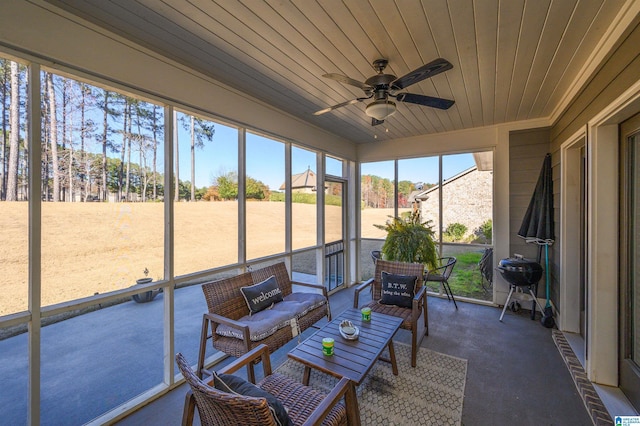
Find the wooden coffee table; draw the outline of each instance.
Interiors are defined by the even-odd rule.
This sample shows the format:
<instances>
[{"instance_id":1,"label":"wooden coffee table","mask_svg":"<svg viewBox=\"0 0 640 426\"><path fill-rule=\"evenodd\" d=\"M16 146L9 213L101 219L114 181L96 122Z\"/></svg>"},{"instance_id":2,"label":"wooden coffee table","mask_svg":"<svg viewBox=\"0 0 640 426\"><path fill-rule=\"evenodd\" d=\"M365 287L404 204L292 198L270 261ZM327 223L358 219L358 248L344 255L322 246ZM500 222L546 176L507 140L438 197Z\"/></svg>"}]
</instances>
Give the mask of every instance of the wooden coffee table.
<instances>
[{"instance_id":1,"label":"wooden coffee table","mask_svg":"<svg viewBox=\"0 0 640 426\"><path fill-rule=\"evenodd\" d=\"M372 312L371 321L367 322L362 322L360 310L348 309L318 330L288 353L288 357L301 363L305 366L303 380L303 384L308 385L311 369L313 368L340 379L347 376L354 386L360 385L376 361L380 359L391 362L393 374L398 375L395 353L392 339L402 323L402 319L392 316ZM360 331L359 338L355 340L346 340L340 335L338 325L345 319L351 321ZM322 349L322 338L330 337L335 340L334 355L330 356L324 355ZM359 410L354 410L347 415L353 415L354 424L359 424ZM380 358L382 353L387 346L389 350L389 359ZM357 406L357 401L346 401L353 406Z\"/></svg>"}]
</instances>

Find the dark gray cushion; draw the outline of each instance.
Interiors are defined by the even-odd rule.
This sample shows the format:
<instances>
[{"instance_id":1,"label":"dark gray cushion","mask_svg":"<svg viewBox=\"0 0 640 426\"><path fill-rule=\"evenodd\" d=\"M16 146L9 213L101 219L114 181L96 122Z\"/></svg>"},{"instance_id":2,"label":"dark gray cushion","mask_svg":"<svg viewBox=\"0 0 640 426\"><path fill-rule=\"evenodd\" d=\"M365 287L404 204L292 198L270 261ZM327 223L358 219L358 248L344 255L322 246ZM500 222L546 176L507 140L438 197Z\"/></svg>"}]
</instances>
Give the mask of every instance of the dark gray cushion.
<instances>
[{"instance_id":1,"label":"dark gray cushion","mask_svg":"<svg viewBox=\"0 0 640 426\"><path fill-rule=\"evenodd\" d=\"M248 315L241 318L237 321L249 326L250 336L250 341L259 341L271 335L280 329L286 327L290 327L291 318L294 318L289 310L281 309L281 306L287 302L280 302L275 305L273 309L269 309L263 310L252 315ZM216 334L228 337L234 337L240 339L244 339L242 330L225 324L220 324L216 329Z\"/></svg>"},{"instance_id":2,"label":"dark gray cushion","mask_svg":"<svg viewBox=\"0 0 640 426\"><path fill-rule=\"evenodd\" d=\"M297 318L301 318L309 312L327 303L327 299L322 294L302 292L294 292L285 297L284 298L284 303L293 305L295 310L294 314ZM278 309L283 304L279 303L272 309Z\"/></svg>"},{"instance_id":3,"label":"dark gray cushion","mask_svg":"<svg viewBox=\"0 0 640 426\"><path fill-rule=\"evenodd\" d=\"M254 285L246 287L241 287L241 291L251 314L255 313L270 307L274 304L283 300L282 292L277 283L275 276L272 276L267 279Z\"/></svg>"},{"instance_id":4,"label":"dark gray cushion","mask_svg":"<svg viewBox=\"0 0 640 426\"><path fill-rule=\"evenodd\" d=\"M283 426L294 426L284 406L275 396L238 376L227 374L217 374L214 370L213 374L214 382L214 387L219 390L224 392L266 399L272 413L277 424Z\"/></svg>"},{"instance_id":5,"label":"dark gray cushion","mask_svg":"<svg viewBox=\"0 0 640 426\"><path fill-rule=\"evenodd\" d=\"M284 300L275 304L271 309L266 309L251 315L250 314L237 320L249 326L250 336L250 341L260 341L266 338L282 328L287 327L297 327L297 324L291 324L292 320L297 320L303 317L309 312L327 303L326 299L322 294L310 293L293 293L283 298ZM242 330L225 324L220 324L216 329L216 334L227 337L233 337L239 339L243 339L243 335Z\"/></svg>"},{"instance_id":6,"label":"dark gray cushion","mask_svg":"<svg viewBox=\"0 0 640 426\"><path fill-rule=\"evenodd\" d=\"M388 273L385 271L381 271L382 281L382 294L380 303L390 305L395 305L408 308L412 308L412 301L415 295L415 288L418 276L397 275Z\"/></svg>"}]
</instances>

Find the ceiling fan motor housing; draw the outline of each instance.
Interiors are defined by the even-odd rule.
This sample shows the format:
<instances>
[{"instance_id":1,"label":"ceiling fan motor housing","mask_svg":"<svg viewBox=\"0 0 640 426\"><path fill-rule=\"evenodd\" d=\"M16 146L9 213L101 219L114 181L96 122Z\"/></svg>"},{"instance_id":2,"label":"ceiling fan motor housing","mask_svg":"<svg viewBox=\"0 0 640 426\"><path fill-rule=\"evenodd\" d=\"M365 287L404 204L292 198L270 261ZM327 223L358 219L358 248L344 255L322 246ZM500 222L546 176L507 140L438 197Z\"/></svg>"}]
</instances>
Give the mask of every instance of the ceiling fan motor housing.
<instances>
[{"instance_id":1,"label":"ceiling fan motor housing","mask_svg":"<svg viewBox=\"0 0 640 426\"><path fill-rule=\"evenodd\" d=\"M396 76L388 74L382 74L382 71L386 65L387 61L385 60L379 60L374 63L374 68L378 65L377 69L380 73L369 78L364 83L373 87L373 95L375 100L366 107L365 112L368 116L375 118L377 120L383 120L392 115L396 112L396 106L395 102L389 100L389 88L391 83L396 80ZM378 64L378 62L384 62L384 64Z\"/></svg>"},{"instance_id":2,"label":"ceiling fan motor housing","mask_svg":"<svg viewBox=\"0 0 640 426\"><path fill-rule=\"evenodd\" d=\"M314 113L316 116L342 107L373 98L373 102L367 105L364 113L373 118L372 125L381 124L385 119L396 112L396 101L400 102L416 104L446 110L453 105L454 101L435 97L405 92L397 93L409 86L448 70L453 67L451 63L441 57L418 68L399 78L390 74L384 74L384 70L388 64L388 60L384 59L375 60L372 65L377 74L367 79L364 83L343 75L332 73L323 75L323 77L332 79L339 82L360 88L365 92L365 97L361 97L329 107ZM395 99L395 102L390 100L390 97Z\"/></svg>"},{"instance_id":3,"label":"ceiling fan motor housing","mask_svg":"<svg viewBox=\"0 0 640 426\"><path fill-rule=\"evenodd\" d=\"M388 90L390 83L396 80L396 78L394 75L386 74L378 74L368 78L364 83L371 86L376 90Z\"/></svg>"}]
</instances>

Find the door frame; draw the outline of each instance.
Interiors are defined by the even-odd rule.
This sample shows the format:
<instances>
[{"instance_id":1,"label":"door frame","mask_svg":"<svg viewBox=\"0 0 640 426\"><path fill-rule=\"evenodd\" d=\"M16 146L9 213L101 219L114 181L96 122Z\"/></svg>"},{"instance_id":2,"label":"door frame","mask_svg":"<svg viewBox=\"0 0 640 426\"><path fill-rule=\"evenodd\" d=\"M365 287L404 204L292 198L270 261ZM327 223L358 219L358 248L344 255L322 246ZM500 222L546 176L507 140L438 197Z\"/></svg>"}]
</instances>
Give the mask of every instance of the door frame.
<instances>
[{"instance_id":1,"label":"door frame","mask_svg":"<svg viewBox=\"0 0 640 426\"><path fill-rule=\"evenodd\" d=\"M587 138L587 130L585 126L561 145L560 153L561 157L561 177L560 232L560 282L564 285L560 285L560 310L558 317L559 330L574 333L580 333L580 298L575 296L580 293L580 282L581 270L580 257L575 254L580 252L580 242L582 231L580 218L581 212L574 207L580 204L581 193L580 182L582 173L581 168L582 156L580 151L582 147L586 148Z\"/></svg>"},{"instance_id":2,"label":"door frame","mask_svg":"<svg viewBox=\"0 0 640 426\"><path fill-rule=\"evenodd\" d=\"M640 367L629 358L632 349L628 343L627 337L632 331L632 313L630 297L632 281L632 270L629 261L629 247L634 242L630 241L629 222L624 219L630 217L632 206L629 202L633 189L630 185L630 175L633 170L633 160L629 138L634 137L638 139L634 142L636 148L640 148L640 112L623 123L620 130L620 166L621 170L620 177L620 299L619 367L620 375L620 387L635 408L640 407ZM636 175L640 170L635 170ZM634 309L640 309L639 305Z\"/></svg>"},{"instance_id":3,"label":"door frame","mask_svg":"<svg viewBox=\"0 0 640 426\"><path fill-rule=\"evenodd\" d=\"M347 200L348 188L348 181L344 178L331 175L325 175L324 180L325 183L339 183L342 189L341 192L342 203L341 208L341 232L343 248L342 273L342 283L333 289L329 291L329 295L347 287L349 278L347 265L348 263L348 234L347 230L348 210ZM325 235L323 235L323 256L324 258L326 244ZM326 208L326 197L323 197L323 209ZM326 233L326 222L322 226L324 232ZM326 221L326 215L327 214L323 214L323 220ZM325 274L330 273L330 271L325 270Z\"/></svg>"},{"instance_id":4,"label":"door frame","mask_svg":"<svg viewBox=\"0 0 640 426\"><path fill-rule=\"evenodd\" d=\"M614 101L608 105L588 123L587 138L587 165L588 169L587 182L587 216L592 219L587 222L587 266L586 277L589 300L587 308L587 339L589 343L585 368L589 380L596 383L617 387L619 383L618 370L619 337L619 308L618 304L619 286L618 267L619 251L618 222L619 200L619 124L640 111L640 80Z\"/></svg>"}]
</instances>

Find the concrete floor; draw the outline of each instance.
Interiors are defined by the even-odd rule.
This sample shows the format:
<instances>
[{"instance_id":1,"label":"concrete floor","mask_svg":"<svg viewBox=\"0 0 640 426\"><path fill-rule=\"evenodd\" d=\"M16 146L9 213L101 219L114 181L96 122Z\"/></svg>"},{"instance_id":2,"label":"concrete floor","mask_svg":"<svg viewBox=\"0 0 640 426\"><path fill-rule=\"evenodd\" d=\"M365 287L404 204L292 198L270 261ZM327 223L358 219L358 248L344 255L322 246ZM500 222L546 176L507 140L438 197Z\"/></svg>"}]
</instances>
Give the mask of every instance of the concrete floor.
<instances>
[{"instance_id":1,"label":"concrete floor","mask_svg":"<svg viewBox=\"0 0 640 426\"><path fill-rule=\"evenodd\" d=\"M498 321L500 310L492 307L459 302L457 312L452 303L444 299L428 297L430 334L422 342L423 347L469 360L462 421L465 425L591 425L592 421L587 412L568 371L551 337L551 330L543 327L540 322L530 320L527 311L506 314L502 323ZM186 385L183 385L119 422L118 425L180 425ZM334 314L350 307L353 299L353 289L348 289L331 296L331 306ZM288 350L295 345L295 340L272 355L274 368L284 361ZM396 337L396 341L410 344L410 334L402 329Z\"/></svg>"}]
</instances>

